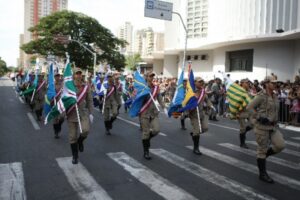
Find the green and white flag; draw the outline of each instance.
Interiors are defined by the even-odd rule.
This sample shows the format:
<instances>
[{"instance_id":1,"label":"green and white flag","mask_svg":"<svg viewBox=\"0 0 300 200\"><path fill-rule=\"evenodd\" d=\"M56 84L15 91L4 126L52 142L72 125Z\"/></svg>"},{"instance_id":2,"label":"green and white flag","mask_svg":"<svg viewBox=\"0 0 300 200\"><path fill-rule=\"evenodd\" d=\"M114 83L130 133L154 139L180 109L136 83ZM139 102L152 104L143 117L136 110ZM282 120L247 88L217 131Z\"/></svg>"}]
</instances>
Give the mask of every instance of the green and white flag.
<instances>
[{"instance_id":1,"label":"green and white flag","mask_svg":"<svg viewBox=\"0 0 300 200\"><path fill-rule=\"evenodd\" d=\"M45 119L45 124L46 124L55 118L77 103L76 88L74 84L73 79L71 65L69 62L66 66L64 73L64 81L63 92L61 98L54 107L53 106L51 110L48 114Z\"/></svg>"}]
</instances>

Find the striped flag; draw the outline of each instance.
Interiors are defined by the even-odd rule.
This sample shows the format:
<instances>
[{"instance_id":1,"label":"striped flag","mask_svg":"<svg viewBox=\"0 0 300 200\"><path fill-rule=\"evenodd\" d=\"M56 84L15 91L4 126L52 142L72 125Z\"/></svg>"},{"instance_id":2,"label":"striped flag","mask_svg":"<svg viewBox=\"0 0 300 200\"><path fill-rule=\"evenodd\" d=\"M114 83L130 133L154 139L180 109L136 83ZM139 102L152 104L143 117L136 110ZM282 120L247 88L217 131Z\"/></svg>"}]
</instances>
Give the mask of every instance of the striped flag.
<instances>
[{"instance_id":1,"label":"striped flag","mask_svg":"<svg viewBox=\"0 0 300 200\"><path fill-rule=\"evenodd\" d=\"M53 106L51 110L48 114L45 119L45 125L60 114L64 112L72 106L76 104L77 103L76 88L74 84L72 74L71 65L72 64L68 63L64 72L64 83L62 96L61 98L54 107Z\"/></svg>"},{"instance_id":2,"label":"striped flag","mask_svg":"<svg viewBox=\"0 0 300 200\"><path fill-rule=\"evenodd\" d=\"M246 90L239 85L235 83L232 83L227 90L227 98L228 96L230 114L233 115L230 117L235 118L236 116L236 114L244 110L251 100L251 98Z\"/></svg>"}]
</instances>

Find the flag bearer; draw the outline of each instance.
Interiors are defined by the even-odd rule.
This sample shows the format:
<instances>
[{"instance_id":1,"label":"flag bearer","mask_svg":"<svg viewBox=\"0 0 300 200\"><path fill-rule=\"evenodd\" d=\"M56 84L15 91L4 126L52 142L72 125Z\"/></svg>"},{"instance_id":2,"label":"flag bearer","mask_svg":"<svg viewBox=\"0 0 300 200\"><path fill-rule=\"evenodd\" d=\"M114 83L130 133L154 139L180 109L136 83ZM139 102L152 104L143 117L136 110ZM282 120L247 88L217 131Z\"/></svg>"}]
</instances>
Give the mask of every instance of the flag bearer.
<instances>
[{"instance_id":1,"label":"flag bearer","mask_svg":"<svg viewBox=\"0 0 300 200\"><path fill-rule=\"evenodd\" d=\"M213 107L213 105L206 94L205 93L205 89L204 82L201 78L197 78L195 81L195 94L197 98L197 101L198 105L196 108L189 110L189 117L191 122L192 128L192 132L190 133L192 137L194 146L193 149L193 153L197 155L202 155L202 154L199 149L199 143L200 135L208 130L208 116L207 109L209 109ZM200 130L199 121L200 120L201 129L201 133ZM199 117L198 114L198 110L199 112Z\"/></svg>"},{"instance_id":2,"label":"flag bearer","mask_svg":"<svg viewBox=\"0 0 300 200\"><path fill-rule=\"evenodd\" d=\"M139 114L142 130L142 141L144 152L144 158L148 160L152 159L151 158L149 154L150 142L151 138L155 137L160 131L159 124L159 117L158 119L159 112L157 109L155 104L149 94L149 96L144 102ZM164 105L162 97L159 90L159 86L153 84L153 80L155 75L153 72L148 72L145 77L149 88L150 88L154 100L158 100L159 104L161 105L162 109L165 109L165 105Z\"/></svg>"},{"instance_id":3,"label":"flag bearer","mask_svg":"<svg viewBox=\"0 0 300 200\"><path fill-rule=\"evenodd\" d=\"M53 103L56 104L56 102L60 99L63 87L63 81L61 80L61 76L59 72L57 72L54 77L55 81L55 86L56 96L54 97L55 99ZM57 140L59 137L59 133L61 132L61 128L62 124L64 121L64 114L61 114L53 120L53 125L55 137Z\"/></svg>"},{"instance_id":4,"label":"flag bearer","mask_svg":"<svg viewBox=\"0 0 300 200\"><path fill-rule=\"evenodd\" d=\"M38 76L38 83L35 91L33 95L34 95L33 102L34 107L33 108L36 114L38 122L39 121L43 120L42 119L43 108L45 99L45 95L47 91L46 82L44 79L44 73L43 73L39 75Z\"/></svg>"}]
</instances>

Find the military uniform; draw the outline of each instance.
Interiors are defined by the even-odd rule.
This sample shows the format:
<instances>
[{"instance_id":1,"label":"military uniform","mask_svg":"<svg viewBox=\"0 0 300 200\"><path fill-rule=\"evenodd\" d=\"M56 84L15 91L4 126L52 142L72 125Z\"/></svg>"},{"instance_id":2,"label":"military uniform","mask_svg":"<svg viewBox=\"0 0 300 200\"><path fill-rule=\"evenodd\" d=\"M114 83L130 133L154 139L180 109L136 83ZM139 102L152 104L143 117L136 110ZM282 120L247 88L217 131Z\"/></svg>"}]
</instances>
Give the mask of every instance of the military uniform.
<instances>
[{"instance_id":1,"label":"military uniform","mask_svg":"<svg viewBox=\"0 0 300 200\"><path fill-rule=\"evenodd\" d=\"M88 135L90 128L90 122L89 118L92 114L93 104L91 92L91 89L83 83L77 83L79 84L75 85L77 90L77 99L78 103L77 103L80 119L82 130L82 132L78 138L77 137L77 133L79 130L78 118L75 106L74 107L69 109L66 113L69 132L69 143L71 144L71 148L73 157L72 163L77 165L78 153L78 148L81 153L84 149L83 142L86 138ZM76 68L75 73L81 72L81 70ZM83 94L84 94L82 99L80 101L79 97ZM84 93L82 92L87 91Z\"/></svg>"},{"instance_id":2,"label":"military uniform","mask_svg":"<svg viewBox=\"0 0 300 200\"><path fill-rule=\"evenodd\" d=\"M59 133L61 132L61 128L62 124L64 121L64 116L65 118L64 114L60 114L60 115L56 117L53 121L53 126L55 137L55 138L59 138ZM55 99L56 103L60 99L63 86L63 82L60 80L55 82L55 86L56 94ZM58 75L60 74L55 74Z\"/></svg>"},{"instance_id":3,"label":"military uniform","mask_svg":"<svg viewBox=\"0 0 300 200\"><path fill-rule=\"evenodd\" d=\"M284 139L277 126L279 106L279 102L277 97L275 94L269 95L267 94L267 90L263 90L257 94L253 101L251 101L247 107L247 111L252 111L253 107L256 111L253 115L254 123L254 130L256 138L256 141L258 145L257 150L257 163L260 173L259 178L263 181L270 183L274 182L268 175L266 171L266 158L271 155L281 152L284 149L285 145ZM268 76L265 80L266 84L270 84L272 81ZM273 146L269 147L269 143L271 141L272 145Z\"/></svg>"},{"instance_id":4,"label":"military uniform","mask_svg":"<svg viewBox=\"0 0 300 200\"><path fill-rule=\"evenodd\" d=\"M151 138L155 137L160 131L159 122L159 116L158 118L159 113L154 102L153 101L150 96L146 98L143 104L142 109L139 114L140 122L142 130L142 142L144 150L144 158L148 160L152 158L150 156L149 154L150 142ZM158 101L162 108L164 109L165 107L162 97L160 93L159 88L158 86L154 86L152 83L148 85L151 90L151 93L155 92L153 98ZM149 73L145 76L152 76L153 78L154 74L153 73ZM143 111L143 107L145 108Z\"/></svg>"},{"instance_id":5,"label":"military uniform","mask_svg":"<svg viewBox=\"0 0 300 200\"><path fill-rule=\"evenodd\" d=\"M117 110L118 115L119 113L119 109L121 108L122 102L123 89L122 88L122 83L119 82L119 80L116 80L116 94Z\"/></svg>"},{"instance_id":6,"label":"military uniform","mask_svg":"<svg viewBox=\"0 0 300 200\"><path fill-rule=\"evenodd\" d=\"M115 85L113 84L108 83L107 93L105 96L104 115L104 122L106 130L106 134L108 135L112 134L110 133L110 129L112 129L112 125L115 120L117 117L118 112L117 107L118 107L117 100L117 94Z\"/></svg>"},{"instance_id":7,"label":"military uniform","mask_svg":"<svg viewBox=\"0 0 300 200\"><path fill-rule=\"evenodd\" d=\"M45 96L47 89L45 81L43 80L43 76L41 75L39 75L39 79L38 84L36 88L36 90L34 94L33 103L33 108L36 114L38 122L39 121L41 121L45 99Z\"/></svg>"},{"instance_id":8,"label":"military uniform","mask_svg":"<svg viewBox=\"0 0 300 200\"><path fill-rule=\"evenodd\" d=\"M237 119L239 123L240 127L240 132L239 136L240 142L240 147L248 149L248 147L245 142L246 138L246 133L252 129L253 127L251 123L249 123L250 121L250 113L244 110L243 110L237 114ZM243 89L246 93L247 91L248 95L249 98L250 96L248 92L247 89L248 88L243 88L249 85L247 85L250 81L250 80L246 78L247 79L243 79L239 82L241 82L241 89ZM243 84L246 84L246 86L243 86ZM248 122L245 121L247 120Z\"/></svg>"},{"instance_id":9,"label":"military uniform","mask_svg":"<svg viewBox=\"0 0 300 200\"><path fill-rule=\"evenodd\" d=\"M199 155L203 154L199 151L199 144L200 134L206 132L208 129L208 115L207 111L209 108L213 106L213 105L204 91L206 89L202 88L204 89L197 89L195 92L196 95L198 100L198 107L196 108L191 110L189 110L189 117L191 122L192 128L192 132L190 133L192 137L194 145L193 152L198 155ZM200 132L199 121L200 116L201 131L203 132ZM198 118L197 108L198 108L199 113L199 118Z\"/></svg>"}]
</instances>

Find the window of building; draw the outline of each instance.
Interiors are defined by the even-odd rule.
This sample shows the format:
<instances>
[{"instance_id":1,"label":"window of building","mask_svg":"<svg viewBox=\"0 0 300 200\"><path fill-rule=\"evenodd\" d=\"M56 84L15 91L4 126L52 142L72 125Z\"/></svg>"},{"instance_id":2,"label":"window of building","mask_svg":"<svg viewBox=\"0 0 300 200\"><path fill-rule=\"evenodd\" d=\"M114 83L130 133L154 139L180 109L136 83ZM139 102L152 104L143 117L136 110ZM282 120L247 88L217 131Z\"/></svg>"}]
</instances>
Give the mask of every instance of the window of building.
<instances>
[{"instance_id":1,"label":"window of building","mask_svg":"<svg viewBox=\"0 0 300 200\"><path fill-rule=\"evenodd\" d=\"M253 54L254 50L252 49L248 49L250 50L244 50L228 52L226 54L226 68L230 71L228 72L237 71L243 71L252 72L253 70Z\"/></svg>"}]
</instances>

